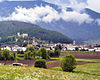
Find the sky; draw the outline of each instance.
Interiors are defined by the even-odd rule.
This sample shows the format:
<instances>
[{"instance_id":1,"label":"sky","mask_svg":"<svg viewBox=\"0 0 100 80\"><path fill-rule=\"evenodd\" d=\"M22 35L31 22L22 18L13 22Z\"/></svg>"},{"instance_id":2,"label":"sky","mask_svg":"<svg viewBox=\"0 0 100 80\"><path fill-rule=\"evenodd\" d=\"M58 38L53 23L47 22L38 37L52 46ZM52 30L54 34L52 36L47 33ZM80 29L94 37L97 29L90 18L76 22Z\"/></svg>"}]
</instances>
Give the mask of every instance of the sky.
<instances>
[{"instance_id":1,"label":"sky","mask_svg":"<svg viewBox=\"0 0 100 80\"><path fill-rule=\"evenodd\" d=\"M82 7L83 7L83 6L91 9L95 11L100 13L100 0L44 0L46 1L57 4L65 5L69 6L67 5L74 7L79 7L77 8Z\"/></svg>"},{"instance_id":2,"label":"sky","mask_svg":"<svg viewBox=\"0 0 100 80\"><path fill-rule=\"evenodd\" d=\"M64 7L67 6L71 6L76 8L80 8L87 7L95 11L100 13L100 0L45 0L43 1L49 2L55 4L57 4ZM5 1L35 1L33 0L0 0L0 2Z\"/></svg>"},{"instance_id":3,"label":"sky","mask_svg":"<svg viewBox=\"0 0 100 80\"><path fill-rule=\"evenodd\" d=\"M97 22L98 25L100 25L100 19L95 19L97 20L92 19L89 15L85 13L81 14L80 11L82 9L86 7L87 7L95 11L100 13L100 0L44 0L50 3L57 4L61 6L62 6L62 10L59 14L56 10L49 6L44 6L46 7L40 6L41 7L37 6L35 8L25 9L27 8L17 7L15 8L15 12L14 12L7 17L0 17L0 21L9 20L15 20L27 22L34 23L41 21L49 23L53 21L56 21L62 19L65 21L73 21L78 23L81 24L85 22L86 23L90 23L94 21ZM63 8L67 6L70 6L74 8L74 11L70 12L67 12L65 8ZM27 0L8 0L11 1L29 1ZM5 0L0 0L1 2ZM32 1L34 0L30 0Z\"/></svg>"}]
</instances>

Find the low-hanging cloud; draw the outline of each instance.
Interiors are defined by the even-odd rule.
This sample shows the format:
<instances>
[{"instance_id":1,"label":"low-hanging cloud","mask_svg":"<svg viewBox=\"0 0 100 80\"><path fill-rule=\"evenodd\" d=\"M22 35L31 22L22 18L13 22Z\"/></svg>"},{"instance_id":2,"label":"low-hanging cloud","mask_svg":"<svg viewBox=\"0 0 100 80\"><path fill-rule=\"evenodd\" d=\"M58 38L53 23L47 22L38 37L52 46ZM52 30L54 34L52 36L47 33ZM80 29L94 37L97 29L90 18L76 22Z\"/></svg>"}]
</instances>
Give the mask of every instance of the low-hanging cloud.
<instances>
[{"instance_id":1,"label":"low-hanging cloud","mask_svg":"<svg viewBox=\"0 0 100 80\"><path fill-rule=\"evenodd\" d=\"M100 19L96 19L97 24L100 26Z\"/></svg>"},{"instance_id":2,"label":"low-hanging cloud","mask_svg":"<svg viewBox=\"0 0 100 80\"><path fill-rule=\"evenodd\" d=\"M44 6L46 7L40 6L41 7L37 6L37 7L28 9L20 7L15 8L15 12L14 12L10 15L7 17L0 17L0 21L4 21L11 20L21 21L33 23L40 22L42 21L48 23L55 21L57 21L61 19L65 21L71 21L76 22L80 24L86 22L84 23L89 23L93 21L92 17L91 19L89 15L85 13L81 13L76 11L69 12L64 9L62 9L62 11L60 13L51 7L49 6Z\"/></svg>"},{"instance_id":3,"label":"low-hanging cloud","mask_svg":"<svg viewBox=\"0 0 100 80\"><path fill-rule=\"evenodd\" d=\"M0 0L0 2L4 1L5 0Z\"/></svg>"}]
</instances>

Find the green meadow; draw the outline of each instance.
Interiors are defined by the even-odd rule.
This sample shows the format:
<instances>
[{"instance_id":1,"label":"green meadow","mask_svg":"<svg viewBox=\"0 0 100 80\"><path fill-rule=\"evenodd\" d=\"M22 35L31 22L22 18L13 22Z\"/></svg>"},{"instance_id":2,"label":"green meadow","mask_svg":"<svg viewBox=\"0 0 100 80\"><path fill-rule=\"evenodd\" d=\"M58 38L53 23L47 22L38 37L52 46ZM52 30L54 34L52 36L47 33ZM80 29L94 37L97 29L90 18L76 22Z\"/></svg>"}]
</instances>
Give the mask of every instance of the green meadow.
<instances>
[{"instance_id":1,"label":"green meadow","mask_svg":"<svg viewBox=\"0 0 100 80\"><path fill-rule=\"evenodd\" d=\"M59 67L55 67L47 69L40 68L36 68L32 66L32 67L19 66L5 65L0 65L0 80L100 80L100 60L98 59L96 60L95 58L94 60L90 59L91 60L83 59L77 59L77 61L88 61L93 62L93 61L97 63L89 64L81 65L77 65L76 69L72 72L63 72L61 68ZM53 62L54 61L50 62L53 63Z\"/></svg>"}]
</instances>

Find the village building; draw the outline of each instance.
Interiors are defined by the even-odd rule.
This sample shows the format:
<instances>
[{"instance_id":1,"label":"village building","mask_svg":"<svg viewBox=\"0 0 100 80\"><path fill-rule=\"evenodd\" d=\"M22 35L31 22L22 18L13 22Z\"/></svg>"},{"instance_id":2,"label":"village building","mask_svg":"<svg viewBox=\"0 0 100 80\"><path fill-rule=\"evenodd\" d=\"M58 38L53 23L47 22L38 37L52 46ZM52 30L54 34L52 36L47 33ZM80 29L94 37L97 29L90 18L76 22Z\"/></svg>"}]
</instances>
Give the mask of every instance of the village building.
<instances>
[{"instance_id":1,"label":"village building","mask_svg":"<svg viewBox=\"0 0 100 80\"><path fill-rule=\"evenodd\" d=\"M24 37L28 37L28 34L26 33L24 33L21 35L24 39Z\"/></svg>"}]
</instances>

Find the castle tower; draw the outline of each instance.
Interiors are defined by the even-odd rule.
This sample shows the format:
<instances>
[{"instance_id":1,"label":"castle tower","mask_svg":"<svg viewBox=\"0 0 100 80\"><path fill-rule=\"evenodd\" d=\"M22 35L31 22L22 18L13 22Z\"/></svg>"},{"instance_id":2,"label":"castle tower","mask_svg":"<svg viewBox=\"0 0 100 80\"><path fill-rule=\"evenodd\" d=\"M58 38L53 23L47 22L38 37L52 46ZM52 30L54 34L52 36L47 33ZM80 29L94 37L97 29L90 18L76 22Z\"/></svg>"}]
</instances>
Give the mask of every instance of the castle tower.
<instances>
[{"instance_id":1,"label":"castle tower","mask_svg":"<svg viewBox=\"0 0 100 80\"><path fill-rule=\"evenodd\" d=\"M20 32L19 33L18 31L17 36L20 36Z\"/></svg>"},{"instance_id":2,"label":"castle tower","mask_svg":"<svg viewBox=\"0 0 100 80\"><path fill-rule=\"evenodd\" d=\"M74 45L76 45L76 41L74 39L73 44Z\"/></svg>"}]
</instances>

